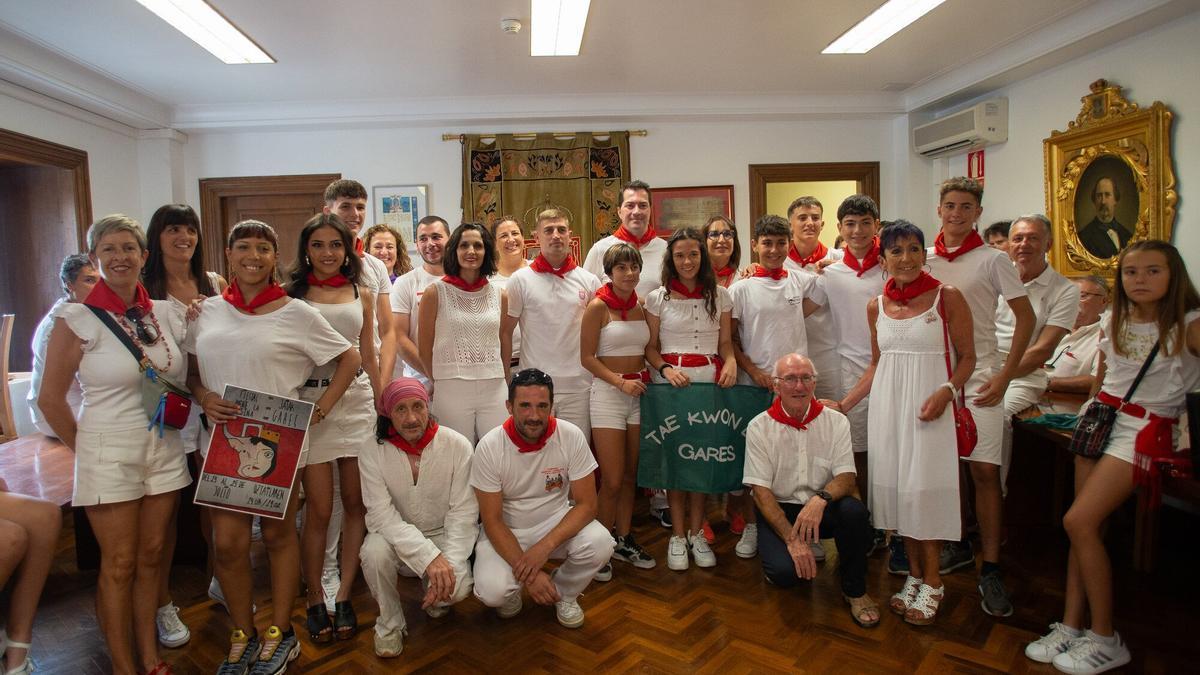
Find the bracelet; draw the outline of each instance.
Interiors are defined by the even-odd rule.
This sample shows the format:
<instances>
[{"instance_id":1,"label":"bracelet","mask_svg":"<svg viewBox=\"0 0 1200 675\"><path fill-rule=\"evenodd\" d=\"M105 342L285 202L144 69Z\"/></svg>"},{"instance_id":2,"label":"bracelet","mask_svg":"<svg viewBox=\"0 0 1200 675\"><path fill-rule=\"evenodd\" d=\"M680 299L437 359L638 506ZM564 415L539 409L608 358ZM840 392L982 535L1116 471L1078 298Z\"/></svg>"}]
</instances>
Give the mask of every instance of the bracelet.
<instances>
[{"instance_id":1,"label":"bracelet","mask_svg":"<svg viewBox=\"0 0 1200 675\"><path fill-rule=\"evenodd\" d=\"M325 418L326 414L323 410L319 404L314 402L313 404L314 410L313 414L314 420L319 422Z\"/></svg>"},{"instance_id":2,"label":"bracelet","mask_svg":"<svg viewBox=\"0 0 1200 675\"><path fill-rule=\"evenodd\" d=\"M959 391L951 381L946 381L939 386L948 388L952 394L952 398L957 396Z\"/></svg>"},{"instance_id":3,"label":"bracelet","mask_svg":"<svg viewBox=\"0 0 1200 675\"><path fill-rule=\"evenodd\" d=\"M208 390L201 398L199 402L202 409L209 394L216 394L216 392L212 390Z\"/></svg>"},{"instance_id":4,"label":"bracelet","mask_svg":"<svg viewBox=\"0 0 1200 675\"><path fill-rule=\"evenodd\" d=\"M672 364L665 362L657 369L661 377L665 378L665 374L664 372L667 367L675 368Z\"/></svg>"}]
</instances>

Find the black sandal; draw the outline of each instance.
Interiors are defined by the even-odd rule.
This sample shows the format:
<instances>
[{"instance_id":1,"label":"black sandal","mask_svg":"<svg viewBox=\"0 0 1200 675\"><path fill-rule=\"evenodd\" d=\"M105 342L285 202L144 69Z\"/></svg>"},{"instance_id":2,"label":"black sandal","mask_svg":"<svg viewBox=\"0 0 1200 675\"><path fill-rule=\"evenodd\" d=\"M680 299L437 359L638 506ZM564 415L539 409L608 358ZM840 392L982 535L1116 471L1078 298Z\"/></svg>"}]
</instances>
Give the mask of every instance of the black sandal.
<instances>
[{"instance_id":1,"label":"black sandal","mask_svg":"<svg viewBox=\"0 0 1200 675\"><path fill-rule=\"evenodd\" d=\"M357 617L350 600L335 602L334 620L333 622L336 639L340 641L351 639L355 634L357 630Z\"/></svg>"},{"instance_id":2,"label":"black sandal","mask_svg":"<svg viewBox=\"0 0 1200 675\"><path fill-rule=\"evenodd\" d=\"M322 603L307 607L306 627L311 641L317 644L329 644L334 638L334 630L324 604Z\"/></svg>"}]
</instances>

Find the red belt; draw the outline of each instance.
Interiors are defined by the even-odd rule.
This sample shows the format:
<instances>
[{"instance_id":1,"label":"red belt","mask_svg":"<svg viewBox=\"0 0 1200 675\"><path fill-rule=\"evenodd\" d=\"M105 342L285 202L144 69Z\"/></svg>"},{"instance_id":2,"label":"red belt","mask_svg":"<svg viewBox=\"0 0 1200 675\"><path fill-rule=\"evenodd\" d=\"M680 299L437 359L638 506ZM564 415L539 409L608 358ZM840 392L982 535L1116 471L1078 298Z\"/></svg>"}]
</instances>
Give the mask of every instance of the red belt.
<instances>
[{"instance_id":1,"label":"red belt","mask_svg":"<svg viewBox=\"0 0 1200 675\"><path fill-rule=\"evenodd\" d=\"M621 377L624 380L640 381L646 383L650 383L650 375L648 370L643 370L639 372L622 374Z\"/></svg>"},{"instance_id":2,"label":"red belt","mask_svg":"<svg viewBox=\"0 0 1200 675\"><path fill-rule=\"evenodd\" d=\"M1171 459L1173 447L1173 426L1178 423L1178 418L1165 417L1148 411L1141 405L1130 403L1102 391L1096 396L1099 402L1114 407L1120 412L1136 418L1149 420L1147 424L1137 433L1134 443L1133 481L1135 485L1147 487L1150 508L1157 508L1161 500L1161 463Z\"/></svg>"},{"instance_id":3,"label":"red belt","mask_svg":"<svg viewBox=\"0 0 1200 675\"><path fill-rule=\"evenodd\" d=\"M668 353L662 355L665 362L674 366L683 367L702 367L710 364L714 366L714 382L718 381L723 364L723 360L717 355Z\"/></svg>"}]
</instances>

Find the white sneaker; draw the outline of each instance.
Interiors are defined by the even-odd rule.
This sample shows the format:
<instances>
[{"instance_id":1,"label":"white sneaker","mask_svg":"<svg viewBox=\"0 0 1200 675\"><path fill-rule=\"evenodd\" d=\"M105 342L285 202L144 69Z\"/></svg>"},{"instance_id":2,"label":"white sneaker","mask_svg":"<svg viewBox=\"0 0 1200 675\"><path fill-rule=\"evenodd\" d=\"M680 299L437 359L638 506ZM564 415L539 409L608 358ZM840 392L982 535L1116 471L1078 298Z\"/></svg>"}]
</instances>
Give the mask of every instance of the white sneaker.
<instances>
[{"instance_id":1,"label":"white sneaker","mask_svg":"<svg viewBox=\"0 0 1200 675\"><path fill-rule=\"evenodd\" d=\"M823 562L826 558L826 552L823 544L819 541L810 544L810 548L816 562Z\"/></svg>"},{"instance_id":2,"label":"white sneaker","mask_svg":"<svg viewBox=\"0 0 1200 675\"><path fill-rule=\"evenodd\" d=\"M593 580L599 582L608 582L612 580L613 576L613 569L611 561L604 564L594 575Z\"/></svg>"},{"instance_id":3,"label":"white sneaker","mask_svg":"<svg viewBox=\"0 0 1200 675\"><path fill-rule=\"evenodd\" d=\"M178 615L178 609L171 601L165 606L158 608L156 615L157 641L165 648L176 648L185 644L190 640L191 634L189 629L180 619Z\"/></svg>"},{"instance_id":4,"label":"white sneaker","mask_svg":"<svg viewBox=\"0 0 1200 675\"><path fill-rule=\"evenodd\" d=\"M687 541L684 537L676 536L671 536L668 543L667 560L667 565L670 570L679 571L685 571L689 568L688 547Z\"/></svg>"},{"instance_id":5,"label":"white sneaker","mask_svg":"<svg viewBox=\"0 0 1200 675\"><path fill-rule=\"evenodd\" d=\"M403 631L392 631L382 636L377 632L375 632L374 639L374 653L381 658L391 658L399 656L403 649L403 639L404 635Z\"/></svg>"},{"instance_id":6,"label":"white sneaker","mask_svg":"<svg viewBox=\"0 0 1200 675\"><path fill-rule=\"evenodd\" d=\"M1083 636L1083 631L1056 622L1050 625L1051 631L1046 635L1028 644L1025 649L1025 653L1028 658L1041 663L1051 663L1054 657L1068 650L1074 641Z\"/></svg>"},{"instance_id":7,"label":"white sneaker","mask_svg":"<svg viewBox=\"0 0 1200 675\"><path fill-rule=\"evenodd\" d=\"M688 539L691 549L691 553L696 565L702 568L708 568L716 566L716 557L704 536L703 531L690 535Z\"/></svg>"},{"instance_id":8,"label":"white sneaker","mask_svg":"<svg viewBox=\"0 0 1200 675\"><path fill-rule=\"evenodd\" d=\"M323 572L321 582L324 600L326 607L328 613L333 614L335 611L336 598L337 594L340 589L341 581L339 571L328 571Z\"/></svg>"},{"instance_id":9,"label":"white sneaker","mask_svg":"<svg viewBox=\"0 0 1200 675\"><path fill-rule=\"evenodd\" d=\"M446 616L449 612L449 607L436 605L432 605L424 611L430 619L438 619Z\"/></svg>"},{"instance_id":10,"label":"white sneaker","mask_svg":"<svg viewBox=\"0 0 1200 675\"><path fill-rule=\"evenodd\" d=\"M207 593L210 598L221 606L228 613L228 607L219 582L215 576L211 578ZM252 603L252 614L257 612L257 608L256 604Z\"/></svg>"},{"instance_id":11,"label":"white sneaker","mask_svg":"<svg viewBox=\"0 0 1200 675\"><path fill-rule=\"evenodd\" d=\"M522 595L520 588L505 598L504 602L497 610L498 616L503 619L508 619L514 617L521 612L523 606Z\"/></svg>"},{"instance_id":12,"label":"white sneaker","mask_svg":"<svg viewBox=\"0 0 1200 675\"><path fill-rule=\"evenodd\" d=\"M757 524L753 524L747 523L741 537L735 548L735 552L738 557L745 558L752 558L756 556L758 539Z\"/></svg>"},{"instance_id":13,"label":"white sneaker","mask_svg":"<svg viewBox=\"0 0 1200 675\"><path fill-rule=\"evenodd\" d=\"M556 613L558 622L564 627L571 628L580 628L584 623L584 612L576 600L562 600L555 603Z\"/></svg>"},{"instance_id":14,"label":"white sneaker","mask_svg":"<svg viewBox=\"0 0 1200 675\"><path fill-rule=\"evenodd\" d=\"M1063 672L1078 675L1088 675L1105 672L1129 663L1131 659L1131 653L1115 631L1113 638L1116 644L1106 644L1109 640L1087 629L1082 637L1075 639L1067 650L1054 656L1051 662L1056 669Z\"/></svg>"}]
</instances>

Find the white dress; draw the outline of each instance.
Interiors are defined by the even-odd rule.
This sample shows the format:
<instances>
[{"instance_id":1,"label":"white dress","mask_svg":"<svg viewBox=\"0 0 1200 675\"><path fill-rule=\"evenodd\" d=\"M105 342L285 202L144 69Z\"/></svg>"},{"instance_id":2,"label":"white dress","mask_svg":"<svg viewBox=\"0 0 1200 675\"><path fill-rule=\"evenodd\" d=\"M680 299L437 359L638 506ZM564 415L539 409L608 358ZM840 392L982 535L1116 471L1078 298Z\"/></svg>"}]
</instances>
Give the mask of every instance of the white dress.
<instances>
[{"instance_id":1,"label":"white dress","mask_svg":"<svg viewBox=\"0 0 1200 675\"><path fill-rule=\"evenodd\" d=\"M343 395L320 423L310 427L308 465L315 465L346 457L356 457L363 444L374 438L376 418L373 393L368 376L360 370ZM349 302L333 304L318 303L307 300L305 302L319 311L332 328L357 349L363 322L363 301L357 297ZM315 368L300 391L300 399L314 403L323 395L336 368L336 363L332 362Z\"/></svg>"},{"instance_id":2,"label":"white dress","mask_svg":"<svg viewBox=\"0 0 1200 675\"><path fill-rule=\"evenodd\" d=\"M883 310L884 302L881 295L876 326L880 358L873 380L868 423L870 502L875 527L897 531L900 535L920 540L958 540L961 535L958 478L959 469L952 406L948 405L938 419L928 422L920 421L917 416L924 401L948 380L944 352L943 322L937 311L940 290L932 308L910 319L892 319Z\"/></svg>"}]
</instances>

